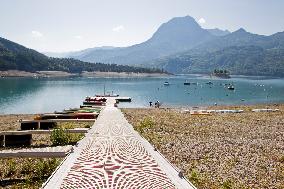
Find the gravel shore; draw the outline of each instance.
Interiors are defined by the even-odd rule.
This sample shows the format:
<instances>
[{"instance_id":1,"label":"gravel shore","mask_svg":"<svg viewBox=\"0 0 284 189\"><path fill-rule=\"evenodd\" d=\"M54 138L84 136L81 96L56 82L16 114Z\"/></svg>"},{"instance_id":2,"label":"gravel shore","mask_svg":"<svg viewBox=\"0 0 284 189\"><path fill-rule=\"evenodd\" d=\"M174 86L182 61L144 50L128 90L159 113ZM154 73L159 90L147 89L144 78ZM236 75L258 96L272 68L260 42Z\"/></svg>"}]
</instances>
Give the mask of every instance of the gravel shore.
<instances>
[{"instance_id":1,"label":"gravel shore","mask_svg":"<svg viewBox=\"0 0 284 189\"><path fill-rule=\"evenodd\" d=\"M122 109L128 120L135 128L142 135L163 154L171 162L184 172L185 176L198 188L271 188L284 189L284 105L260 105L258 106L208 107L208 109L243 109L245 113L231 114L193 115L181 113L178 109ZM275 108L279 108L280 112L250 112L254 108L265 108L264 107Z\"/></svg>"}]
</instances>

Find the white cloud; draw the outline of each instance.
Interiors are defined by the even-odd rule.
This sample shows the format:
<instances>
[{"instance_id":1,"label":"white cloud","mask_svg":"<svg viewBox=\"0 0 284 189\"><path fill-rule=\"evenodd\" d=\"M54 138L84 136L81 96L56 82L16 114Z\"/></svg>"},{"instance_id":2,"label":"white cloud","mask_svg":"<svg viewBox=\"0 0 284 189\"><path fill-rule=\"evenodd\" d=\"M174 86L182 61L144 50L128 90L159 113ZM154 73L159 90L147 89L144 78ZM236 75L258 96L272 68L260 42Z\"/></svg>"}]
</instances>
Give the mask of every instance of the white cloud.
<instances>
[{"instance_id":1,"label":"white cloud","mask_svg":"<svg viewBox=\"0 0 284 189\"><path fill-rule=\"evenodd\" d=\"M120 32L124 30L125 30L125 29L123 25L120 25L115 27L111 30L113 31L116 32Z\"/></svg>"},{"instance_id":2,"label":"white cloud","mask_svg":"<svg viewBox=\"0 0 284 189\"><path fill-rule=\"evenodd\" d=\"M204 18L200 18L198 21L198 23L202 25L206 23L206 20Z\"/></svg>"},{"instance_id":3,"label":"white cloud","mask_svg":"<svg viewBox=\"0 0 284 189\"><path fill-rule=\"evenodd\" d=\"M43 36L43 34L41 32L34 30L31 32L33 37L38 38L44 37Z\"/></svg>"},{"instance_id":4,"label":"white cloud","mask_svg":"<svg viewBox=\"0 0 284 189\"><path fill-rule=\"evenodd\" d=\"M82 39L84 37L80 35L76 35L76 36L73 37L77 39Z\"/></svg>"}]
</instances>

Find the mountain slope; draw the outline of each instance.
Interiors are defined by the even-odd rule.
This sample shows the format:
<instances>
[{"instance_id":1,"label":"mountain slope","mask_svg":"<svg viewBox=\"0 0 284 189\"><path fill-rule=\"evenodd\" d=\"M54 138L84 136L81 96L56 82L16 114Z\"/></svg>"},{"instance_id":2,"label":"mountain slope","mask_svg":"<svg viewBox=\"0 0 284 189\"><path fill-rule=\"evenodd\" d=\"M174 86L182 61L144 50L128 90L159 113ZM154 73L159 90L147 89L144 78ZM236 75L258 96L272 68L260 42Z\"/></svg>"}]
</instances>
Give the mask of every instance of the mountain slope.
<instances>
[{"instance_id":1,"label":"mountain slope","mask_svg":"<svg viewBox=\"0 0 284 189\"><path fill-rule=\"evenodd\" d=\"M233 74L256 75L265 75L284 76L284 31L270 36L257 35L246 32L243 28L235 32L211 41L207 43L202 44L197 47L185 52L163 58L152 62L153 65L175 73L209 73L216 69L227 69Z\"/></svg>"},{"instance_id":2,"label":"mountain slope","mask_svg":"<svg viewBox=\"0 0 284 189\"><path fill-rule=\"evenodd\" d=\"M30 49L18 44L3 38L0 38L0 71L11 70L18 70L31 72L40 71L64 71L74 73L79 73L83 71L101 71L108 72L106 71L121 72L144 72L148 73L157 72L162 72L159 70L151 69L134 67L118 65L113 64L91 63L83 62L78 60L67 58L50 58L34 50Z\"/></svg>"},{"instance_id":3,"label":"mountain slope","mask_svg":"<svg viewBox=\"0 0 284 189\"><path fill-rule=\"evenodd\" d=\"M180 17L172 19L166 23L162 24L150 39L140 44L134 45L129 47L110 49L107 50L103 49L95 49L83 54L79 55L71 55L71 57L81 60L91 62L101 62L122 64L135 65L144 63L150 60L169 55L175 53L187 50L200 44L206 41L212 40L217 37L211 34L206 30L201 28L193 18L189 16L184 17Z\"/></svg>"},{"instance_id":4,"label":"mountain slope","mask_svg":"<svg viewBox=\"0 0 284 189\"><path fill-rule=\"evenodd\" d=\"M206 29L207 31L213 35L218 36L224 36L230 34L230 31L226 30L221 30L217 28L213 28L215 29Z\"/></svg>"}]
</instances>

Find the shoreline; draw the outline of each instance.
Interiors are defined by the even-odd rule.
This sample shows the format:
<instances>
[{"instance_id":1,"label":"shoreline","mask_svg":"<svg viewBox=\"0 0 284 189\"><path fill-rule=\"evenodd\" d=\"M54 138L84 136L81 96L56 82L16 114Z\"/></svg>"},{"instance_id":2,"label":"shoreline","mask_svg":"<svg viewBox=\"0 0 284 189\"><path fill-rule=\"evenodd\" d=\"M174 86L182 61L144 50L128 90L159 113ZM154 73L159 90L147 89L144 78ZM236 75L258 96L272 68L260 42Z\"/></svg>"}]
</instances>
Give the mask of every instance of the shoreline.
<instances>
[{"instance_id":1,"label":"shoreline","mask_svg":"<svg viewBox=\"0 0 284 189\"><path fill-rule=\"evenodd\" d=\"M231 108L250 107L260 107L265 108L269 106L277 107L278 106L284 105L284 102L270 103L262 102L264 103L260 103L242 104L230 104L206 105L163 105L163 103L160 107L160 109L198 109L204 109L221 108ZM119 107L119 105L117 106L121 109L153 109L154 107L145 106L129 107Z\"/></svg>"},{"instance_id":2,"label":"shoreline","mask_svg":"<svg viewBox=\"0 0 284 189\"><path fill-rule=\"evenodd\" d=\"M154 110L152 109L163 110L183 110L187 109L192 110L202 110L223 109L241 109L247 110L259 108L276 108L282 106L284 106L284 103L265 104L260 103L256 104L249 104L243 105L245 104L237 105L221 105L213 106L215 105L205 106L161 106L160 108L148 107L117 107L122 110L125 109L131 110L136 109L141 109L141 110L145 109ZM40 112L38 113L0 113L0 116L34 116L42 113Z\"/></svg>"},{"instance_id":3,"label":"shoreline","mask_svg":"<svg viewBox=\"0 0 284 189\"><path fill-rule=\"evenodd\" d=\"M61 71L42 71L30 72L15 70L9 70L5 71L0 71L0 77L4 78L7 77L11 78L16 77L20 77L47 78L66 77L95 77L93 78L102 77L163 77L170 76L170 74L162 73L148 73L120 72L102 72L98 71L94 72L88 72L84 71L81 73L72 73Z\"/></svg>"}]
</instances>

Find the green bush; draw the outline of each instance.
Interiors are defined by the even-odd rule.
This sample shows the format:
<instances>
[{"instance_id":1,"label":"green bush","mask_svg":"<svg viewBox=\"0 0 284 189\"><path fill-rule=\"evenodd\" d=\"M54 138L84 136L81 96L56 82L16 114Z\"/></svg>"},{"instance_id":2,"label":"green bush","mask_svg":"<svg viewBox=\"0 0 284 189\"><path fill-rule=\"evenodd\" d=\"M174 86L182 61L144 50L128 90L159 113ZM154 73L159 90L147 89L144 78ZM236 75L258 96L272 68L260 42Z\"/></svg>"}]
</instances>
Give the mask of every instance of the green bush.
<instances>
[{"instance_id":1,"label":"green bush","mask_svg":"<svg viewBox=\"0 0 284 189\"><path fill-rule=\"evenodd\" d=\"M189 176L191 182L193 182L193 184L199 184L200 182L200 176L197 171L193 169L190 174L190 178Z\"/></svg>"},{"instance_id":2,"label":"green bush","mask_svg":"<svg viewBox=\"0 0 284 189\"><path fill-rule=\"evenodd\" d=\"M231 180L226 180L222 185L222 189L232 189L233 188L233 184Z\"/></svg>"},{"instance_id":3,"label":"green bush","mask_svg":"<svg viewBox=\"0 0 284 189\"><path fill-rule=\"evenodd\" d=\"M144 133L148 129L154 126L154 122L153 121L150 117L147 117L145 118L139 123L137 127L137 131L140 133Z\"/></svg>"},{"instance_id":4,"label":"green bush","mask_svg":"<svg viewBox=\"0 0 284 189\"><path fill-rule=\"evenodd\" d=\"M56 160L58 159L51 159L43 160L45 159L40 159L36 164L34 172L35 176L41 180L42 180L51 175L51 174L56 168L59 164L60 161Z\"/></svg>"},{"instance_id":5,"label":"green bush","mask_svg":"<svg viewBox=\"0 0 284 189\"><path fill-rule=\"evenodd\" d=\"M65 130L61 128L57 128L59 129L54 129L51 134L50 139L52 143L52 145L57 146L67 145L69 144L71 140L70 138L71 138L69 134L65 132Z\"/></svg>"}]
</instances>

